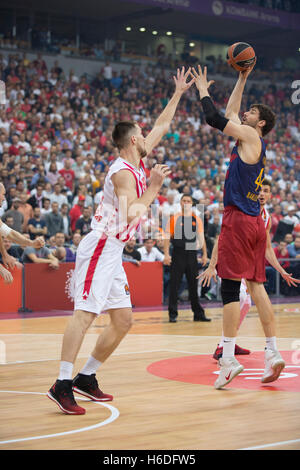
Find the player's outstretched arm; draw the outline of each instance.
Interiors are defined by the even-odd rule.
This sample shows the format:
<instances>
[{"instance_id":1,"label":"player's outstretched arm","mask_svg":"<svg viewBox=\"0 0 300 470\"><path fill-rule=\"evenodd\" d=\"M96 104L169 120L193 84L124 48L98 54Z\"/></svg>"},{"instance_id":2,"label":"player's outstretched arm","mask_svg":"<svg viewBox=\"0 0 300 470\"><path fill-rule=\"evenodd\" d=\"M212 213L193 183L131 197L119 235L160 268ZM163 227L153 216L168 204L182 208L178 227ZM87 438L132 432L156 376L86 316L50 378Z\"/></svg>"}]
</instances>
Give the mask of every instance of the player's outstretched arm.
<instances>
[{"instance_id":1,"label":"player's outstretched arm","mask_svg":"<svg viewBox=\"0 0 300 470\"><path fill-rule=\"evenodd\" d=\"M172 120L176 111L177 106L184 92L188 90L195 81L193 78L188 82L187 81L190 76L190 68L185 73L185 69L183 66L182 69L177 69L177 75L173 77L175 84L175 89L174 93L172 97L160 115L156 120L153 128L146 138L145 143L148 156L153 149L159 142L163 136L167 133Z\"/></svg>"},{"instance_id":2,"label":"player's outstretched arm","mask_svg":"<svg viewBox=\"0 0 300 470\"><path fill-rule=\"evenodd\" d=\"M209 94L208 89L213 82L207 80L207 67L204 67L203 73L200 64L198 67L198 73L193 67L191 74L195 79L195 83L199 92L201 102L207 123L212 127L218 129L225 134L255 147L254 151L261 146L258 132L253 128L247 125L241 125L236 123L221 115L216 108ZM256 156L256 150L252 153Z\"/></svg>"},{"instance_id":3,"label":"player's outstretched arm","mask_svg":"<svg viewBox=\"0 0 300 470\"><path fill-rule=\"evenodd\" d=\"M31 240L20 233L12 229L5 224L0 220L0 235L1 235L7 238L11 241L21 246L30 246L35 248L38 249L44 246L45 244L43 237L37 237L36 239L32 240Z\"/></svg>"},{"instance_id":4,"label":"player's outstretched arm","mask_svg":"<svg viewBox=\"0 0 300 470\"><path fill-rule=\"evenodd\" d=\"M239 116L244 89L249 75L256 64L252 64L254 65L250 67L244 71L239 73L239 76L235 86L231 95L228 101L225 113L225 117L229 119L237 124L241 124Z\"/></svg>"},{"instance_id":5,"label":"player's outstretched arm","mask_svg":"<svg viewBox=\"0 0 300 470\"><path fill-rule=\"evenodd\" d=\"M271 242L269 231L267 231L267 239L265 256L270 265L276 270L277 270L282 277L287 283L290 287L291 286L297 287L298 284L300 284L300 280L296 279L292 277L292 274L286 272L280 264L277 258L273 248Z\"/></svg>"},{"instance_id":6,"label":"player's outstretched arm","mask_svg":"<svg viewBox=\"0 0 300 470\"><path fill-rule=\"evenodd\" d=\"M197 278L201 280L203 287L208 286L209 286L212 278L216 281L217 281L216 271L216 267L218 258L218 238L217 238L213 248L209 265Z\"/></svg>"}]
</instances>

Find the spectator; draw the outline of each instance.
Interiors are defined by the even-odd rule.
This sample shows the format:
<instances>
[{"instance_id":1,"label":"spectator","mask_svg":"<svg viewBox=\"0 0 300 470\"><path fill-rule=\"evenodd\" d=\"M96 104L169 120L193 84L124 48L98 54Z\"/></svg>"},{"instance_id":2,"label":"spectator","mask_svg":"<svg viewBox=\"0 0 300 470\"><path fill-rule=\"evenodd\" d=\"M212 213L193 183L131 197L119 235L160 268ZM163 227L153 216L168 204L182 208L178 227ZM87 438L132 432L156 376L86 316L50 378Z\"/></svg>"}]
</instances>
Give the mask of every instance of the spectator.
<instances>
[{"instance_id":1,"label":"spectator","mask_svg":"<svg viewBox=\"0 0 300 470\"><path fill-rule=\"evenodd\" d=\"M66 158L64 161L64 165L63 169L59 170L60 175L63 176L65 183L66 186L73 192L74 189L75 175L74 171L72 169L72 159L70 158Z\"/></svg>"},{"instance_id":2,"label":"spectator","mask_svg":"<svg viewBox=\"0 0 300 470\"><path fill-rule=\"evenodd\" d=\"M56 202L58 203L59 209L61 208L62 204L67 204L68 206L68 201L67 197L63 194L62 193L62 189L60 184L58 183L57 182L54 186L54 192L51 194L50 199L51 203Z\"/></svg>"},{"instance_id":3,"label":"spectator","mask_svg":"<svg viewBox=\"0 0 300 470\"><path fill-rule=\"evenodd\" d=\"M75 262L76 260L76 251L75 253L68 247L61 246L63 247L58 247L53 250L52 254L61 262Z\"/></svg>"},{"instance_id":4,"label":"spectator","mask_svg":"<svg viewBox=\"0 0 300 470\"><path fill-rule=\"evenodd\" d=\"M131 240L127 242L124 248L123 253L123 261L128 261L132 262L137 265L140 266L141 262L141 255L140 251L135 248L136 246L136 240L137 239L133 238Z\"/></svg>"},{"instance_id":5,"label":"spectator","mask_svg":"<svg viewBox=\"0 0 300 470\"><path fill-rule=\"evenodd\" d=\"M75 231L79 231L82 237L83 236L89 233L91 229L91 217L90 208L88 207L83 207L82 211L82 215L76 220L75 227Z\"/></svg>"},{"instance_id":6,"label":"spectator","mask_svg":"<svg viewBox=\"0 0 300 470\"><path fill-rule=\"evenodd\" d=\"M28 196L26 192L22 192L20 198L20 203L18 209L18 211L22 213L23 215L23 222L22 231L27 233L28 229L28 220L32 218L33 218L33 210L31 205L27 203Z\"/></svg>"},{"instance_id":7,"label":"spectator","mask_svg":"<svg viewBox=\"0 0 300 470\"><path fill-rule=\"evenodd\" d=\"M71 235L71 225L69 213L69 208L68 204L64 203L63 203L61 207L60 213L63 219L64 229L64 234L66 238L66 240L69 240Z\"/></svg>"},{"instance_id":8,"label":"spectator","mask_svg":"<svg viewBox=\"0 0 300 470\"><path fill-rule=\"evenodd\" d=\"M165 256L164 258L164 254L159 251L155 246L155 242L152 238L148 238L144 240L144 246L136 250L140 253L142 262L150 262L159 261L164 262Z\"/></svg>"},{"instance_id":9,"label":"spectator","mask_svg":"<svg viewBox=\"0 0 300 470\"><path fill-rule=\"evenodd\" d=\"M85 196L81 195L78 197L78 201L77 204L74 205L70 211L69 216L70 216L71 228L72 232L75 232L76 228L76 223L79 218L82 214L85 201Z\"/></svg>"},{"instance_id":10,"label":"spectator","mask_svg":"<svg viewBox=\"0 0 300 470\"><path fill-rule=\"evenodd\" d=\"M44 246L38 250L32 247L26 247L24 250L22 259L23 263L28 263L47 264L52 268L56 269L60 266L59 265L58 259L54 256L48 248Z\"/></svg>"},{"instance_id":11,"label":"spectator","mask_svg":"<svg viewBox=\"0 0 300 470\"><path fill-rule=\"evenodd\" d=\"M51 207L51 212L45 215L44 218L47 228L47 237L49 238L54 235L58 232L63 232L64 230L64 225L62 216L59 213L58 209L59 207L57 202L52 202Z\"/></svg>"},{"instance_id":12,"label":"spectator","mask_svg":"<svg viewBox=\"0 0 300 470\"><path fill-rule=\"evenodd\" d=\"M78 233L74 233L72 237L72 244L71 242L70 248L73 253L76 253L77 249L82 238L82 236Z\"/></svg>"},{"instance_id":13,"label":"spectator","mask_svg":"<svg viewBox=\"0 0 300 470\"><path fill-rule=\"evenodd\" d=\"M11 227L12 229L21 233L23 228L24 218L23 214L19 211L19 209L21 201L19 197L17 197L13 199L13 202L12 207L10 210L6 211L2 218L3 222L5 222L6 224L7 219L11 217L13 218L13 224Z\"/></svg>"},{"instance_id":14,"label":"spectator","mask_svg":"<svg viewBox=\"0 0 300 470\"><path fill-rule=\"evenodd\" d=\"M299 223L299 220L297 216L296 215L296 207L292 206L289 206L287 209L287 215L282 218L283 222L285 222L287 224L295 226L296 225Z\"/></svg>"},{"instance_id":15,"label":"spectator","mask_svg":"<svg viewBox=\"0 0 300 470\"><path fill-rule=\"evenodd\" d=\"M44 186L40 184L37 184L36 189L32 190L31 195L32 196L27 199L27 203L31 205L34 210L35 208L36 207L40 207L38 208L42 209L44 200L43 192L44 190Z\"/></svg>"},{"instance_id":16,"label":"spectator","mask_svg":"<svg viewBox=\"0 0 300 470\"><path fill-rule=\"evenodd\" d=\"M3 238L3 243L4 247L8 254L17 260L17 262L16 266L20 268L22 267L22 260L23 250L19 245L15 244L12 243L9 239L5 238ZM2 257L0 253L0 260L2 263Z\"/></svg>"},{"instance_id":17,"label":"spectator","mask_svg":"<svg viewBox=\"0 0 300 470\"><path fill-rule=\"evenodd\" d=\"M65 243L65 236L63 232L56 232L54 241L55 245L55 246L59 248L64 247Z\"/></svg>"},{"instance_id":18,"label":"spectator","mask_svg":"<svg viewBox=\"0 0 300 470\"><path fill-rule=\"evenodd\" d=\"M29 219L28 224L28 232L30 236L30 239L34 240L38 235L45 236L47 235L47 228L45 220L41 218L41 210L39 206L36 206L33 211L33 218Z\"/></svg>"}]
</instances>

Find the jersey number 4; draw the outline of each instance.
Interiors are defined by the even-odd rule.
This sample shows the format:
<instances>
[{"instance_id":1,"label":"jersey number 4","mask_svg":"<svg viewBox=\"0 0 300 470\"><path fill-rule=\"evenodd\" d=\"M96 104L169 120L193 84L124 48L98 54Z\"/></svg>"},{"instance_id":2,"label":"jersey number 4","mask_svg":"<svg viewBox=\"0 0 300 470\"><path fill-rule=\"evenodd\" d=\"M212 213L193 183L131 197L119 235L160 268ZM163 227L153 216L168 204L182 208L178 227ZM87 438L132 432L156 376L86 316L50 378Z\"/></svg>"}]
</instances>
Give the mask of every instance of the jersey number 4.
<instances>
[{"instance_id":1,"label":"jersey number 4","mask_svg":"<svg viewBox=\"0 0 300 470\"><path fill-rule=\"evenodd\" d=\"M264 168L262 168L260 172L255 181L256 186L257 184L255 191L257 192L262 186L262 184L265 178L264 177Z\"/></svg>"}]
</instances>

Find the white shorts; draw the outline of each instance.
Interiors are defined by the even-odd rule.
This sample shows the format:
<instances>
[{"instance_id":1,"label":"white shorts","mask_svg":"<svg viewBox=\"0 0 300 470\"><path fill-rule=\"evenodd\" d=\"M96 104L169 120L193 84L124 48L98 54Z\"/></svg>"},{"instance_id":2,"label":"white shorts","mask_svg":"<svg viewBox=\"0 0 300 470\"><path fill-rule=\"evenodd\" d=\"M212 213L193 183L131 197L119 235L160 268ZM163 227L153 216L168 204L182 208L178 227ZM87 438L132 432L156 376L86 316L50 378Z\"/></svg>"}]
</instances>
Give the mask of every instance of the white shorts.
<instances>
[{"instance_id":1,"label":"white shorts","mask_svg":"<svg viewBox=\"0 0 300 470\"><path fill-rule=\"evenodd\" d=\"M75 310L82 310L98 314L109 309L128 308L132 307L127 279L122 263L122 255L125 244L116 239L103 236L102 233L92 230L89 234L85 236L78 246L76 257L75 272L75 286L74 304Z\"/></svg>"}]
</instances>

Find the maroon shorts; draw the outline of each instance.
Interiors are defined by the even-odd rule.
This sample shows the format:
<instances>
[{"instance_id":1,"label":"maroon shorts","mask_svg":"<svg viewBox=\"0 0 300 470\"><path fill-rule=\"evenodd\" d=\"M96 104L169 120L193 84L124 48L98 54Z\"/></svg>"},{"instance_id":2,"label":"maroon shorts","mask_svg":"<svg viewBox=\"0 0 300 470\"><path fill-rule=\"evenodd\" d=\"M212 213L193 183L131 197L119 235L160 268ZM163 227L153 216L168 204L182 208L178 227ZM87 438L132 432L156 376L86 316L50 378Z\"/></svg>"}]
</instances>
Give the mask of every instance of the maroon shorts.
<instances>
[{"instance_id":1,"label":"maroon shorts","mask_svg":"<svg viewBox=\"0 0 300 470\"><path fill-rule=\"evenodd\" d=\"M261 216L251 216L244 213L234 206L227 206L224 211L221 230L218 243L218 253L217 272L220 278L227 279L239 279L243 278L251 281L262 282L266 282L265 271L266 230L263 220Z\"/></svg>"}]
</instances>

